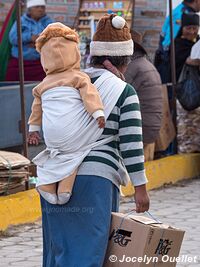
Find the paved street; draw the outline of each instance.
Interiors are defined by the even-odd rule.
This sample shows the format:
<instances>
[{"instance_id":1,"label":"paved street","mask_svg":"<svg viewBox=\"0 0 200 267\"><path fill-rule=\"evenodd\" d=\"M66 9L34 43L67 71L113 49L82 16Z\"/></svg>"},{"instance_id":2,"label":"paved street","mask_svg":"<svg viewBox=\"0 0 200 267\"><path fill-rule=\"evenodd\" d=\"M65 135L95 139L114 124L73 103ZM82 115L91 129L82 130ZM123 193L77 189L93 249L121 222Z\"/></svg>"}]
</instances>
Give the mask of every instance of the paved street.
<instances>
[{"instance_id":1,"label":"paved street","mask_svg":"<svg viewBox=\"0 0 200 267\"><path fill-rule=\"evenodd\" d=\"M198 256L198 263L191 263L177 264L177 266L184 267L196 267L200 266L200 209L200 202L199 204L200 196L200 179L196 179L186 182L182 182L176 185L156 190L150 191L151 203L151 213L159 219L164 222L180 228L186 230L186 232L180 255ZM37 267L41 266L42 243L41 232L41 222L36 222L38 223L13 228L0 237L0 267L16 266L27 267ZM133 204L131 202L131 198L126 198L121 200L121 211L126 212L133 208Z\"/></svg>"}]
</instances>

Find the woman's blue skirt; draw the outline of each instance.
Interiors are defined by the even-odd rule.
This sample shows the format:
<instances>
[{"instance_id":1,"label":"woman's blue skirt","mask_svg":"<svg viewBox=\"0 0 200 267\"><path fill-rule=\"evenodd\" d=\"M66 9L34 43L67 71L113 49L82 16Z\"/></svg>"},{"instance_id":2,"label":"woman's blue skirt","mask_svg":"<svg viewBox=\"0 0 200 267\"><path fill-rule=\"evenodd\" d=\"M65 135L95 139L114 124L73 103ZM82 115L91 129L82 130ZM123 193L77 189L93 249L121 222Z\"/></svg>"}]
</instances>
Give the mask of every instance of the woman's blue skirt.
<instances>
[{"instance_id":1,"label":"woman's blue skirt","mask_svg":"<svg viewBox=\"0 0 200 267\"><path fill-rule=\"evenodd\" d=\"M102 267L107 247L111 220L111 211L118 211L119 203L119 189L110 181L102 177L80 175L77 176L73 190L73 194L69 202L64 205L54 205L50 204L41 197L43 230L43 267Z\"/></svg>"}]
</instances>

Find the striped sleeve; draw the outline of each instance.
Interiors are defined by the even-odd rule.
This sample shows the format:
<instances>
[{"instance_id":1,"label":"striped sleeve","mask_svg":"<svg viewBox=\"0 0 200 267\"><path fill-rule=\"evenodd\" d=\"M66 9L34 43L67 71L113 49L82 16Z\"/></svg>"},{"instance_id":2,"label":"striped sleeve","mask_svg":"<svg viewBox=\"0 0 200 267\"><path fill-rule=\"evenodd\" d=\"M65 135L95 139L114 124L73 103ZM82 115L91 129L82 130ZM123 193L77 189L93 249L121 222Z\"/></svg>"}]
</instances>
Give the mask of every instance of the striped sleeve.
<instances>
[{"instance_id":1,"label":"striped sleeve","mask_svg":"<svg viewBox=\"0 0 200 267\"><path fill-rule=\"evenodd\" d=\"M128 84L127 85L124 91L123 98L121 99L120 112L119 130L120 150L125 166L132 182L134 186L138 186L147 183L147 179L145 174L144 165L144 154L143 150L142 129L142 123L141 118L140 107L138 97L133 87Z\"/></svg>"}]
</instances>

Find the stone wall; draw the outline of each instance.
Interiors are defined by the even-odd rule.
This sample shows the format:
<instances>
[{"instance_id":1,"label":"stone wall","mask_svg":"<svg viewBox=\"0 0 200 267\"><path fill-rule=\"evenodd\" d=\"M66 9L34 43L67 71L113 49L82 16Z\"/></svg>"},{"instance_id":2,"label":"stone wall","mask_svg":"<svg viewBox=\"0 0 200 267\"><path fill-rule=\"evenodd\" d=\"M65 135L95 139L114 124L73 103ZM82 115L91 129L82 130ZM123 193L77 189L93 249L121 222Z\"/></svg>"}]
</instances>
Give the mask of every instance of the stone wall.
<instances>
[{"instance_id":1,"label":"stone wall","mask_svg":"<svg viewBox=\"0 0 200 267\"><path fill-rule=\"evenodd\" d=\"M156 50L158 46L159 36L166 14L167 3L163 0L136 0L135 3L135 12L134 17L133 28L143 34L143 44L146 49L148 52L151 60L153 61L155 50Z\"/></svg>"}]
</instances>

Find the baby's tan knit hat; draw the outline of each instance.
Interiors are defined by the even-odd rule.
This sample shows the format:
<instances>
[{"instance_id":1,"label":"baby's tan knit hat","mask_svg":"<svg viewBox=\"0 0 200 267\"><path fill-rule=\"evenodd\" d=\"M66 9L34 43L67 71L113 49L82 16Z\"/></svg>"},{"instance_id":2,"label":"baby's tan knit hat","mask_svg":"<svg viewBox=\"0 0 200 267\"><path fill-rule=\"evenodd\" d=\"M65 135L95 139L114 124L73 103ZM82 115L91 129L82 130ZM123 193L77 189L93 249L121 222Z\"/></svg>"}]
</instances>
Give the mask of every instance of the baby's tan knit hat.
<instances>
[{"instance_id":1,"label":"baby's tan knit hat","mask_svg":"<svg viewBox=\"0 0 200 267\"><path fill-rule=\"evenodd\" d=\"M77 43L79 43L79 37L77 32L76 34L76 31L63 24L59 22L55 22L57 23L52 23L47 26L39 36L36 41L36 49L39 53L41 50L41 49L45 43L49 41L52 38L58 37L62 37L70 41Z\"/></svg>"},{"instance_id":2,"label":"baby's tan knit hat","mask_svg":"<svg viewBox=\"0 0 200 267\"><path fill-rule=\"evenodd\" d=\"M133 54L133 41L131 37L130 30L126 21L121 17L114 14L109 15L107 14L102 17L99 21L97 27L97 29L93 37L93 39L90 45L90 52L92 56L129 56Z\"/></svg>"}]
</instances>

